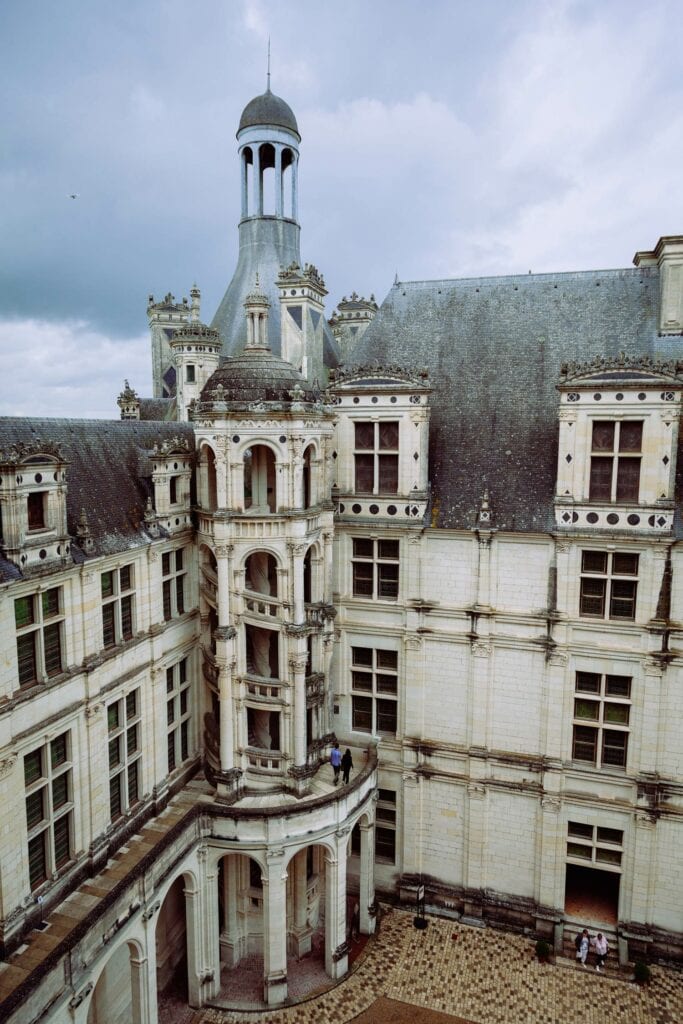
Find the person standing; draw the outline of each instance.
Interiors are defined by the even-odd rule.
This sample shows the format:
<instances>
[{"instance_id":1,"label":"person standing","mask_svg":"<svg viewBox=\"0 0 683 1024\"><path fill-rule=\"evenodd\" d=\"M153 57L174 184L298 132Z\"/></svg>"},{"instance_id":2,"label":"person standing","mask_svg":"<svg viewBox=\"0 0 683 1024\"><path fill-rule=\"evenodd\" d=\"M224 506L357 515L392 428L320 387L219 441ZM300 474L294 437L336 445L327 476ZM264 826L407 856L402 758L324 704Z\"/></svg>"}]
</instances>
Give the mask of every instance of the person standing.
<instances>
[{"instance_id":1,"label":"person standing","mask_svg":"<svg viewBox=\"0 0 683 1024\"><path fill-rule=\"evenodd\" d=\"M586 963L590 947L590 937L587 929L584 928L581 934L577 936L575 943L577 951L576 958L580 961L583 968L586 968Z\"/></svg>"},{"instance_id":2,"label":"person standing","mask_svg":"<svg viewBox=\"0 0 683 1024\"><path fill-rule=\"evenodd\" d=\"M596 959L596 972L601 973L607 953L608 953L609 945L607 940L602 933L598 932L594 944Z\"/></svg>"},{"instance_id":3,"label":"person standing","mask_svg":"<svg viewBox=\"0 0 683 1024\"><path fill-rule=\"evenodd\" d=\"M341 765L344 784L348 784L350 771L353 766L352 756L349 747L346 751L341 760Z\"/></svg>"},{"instance_id":4,"label":"person standing","mask_svg":"<svg viewBox=\"0 0 683 1024\"><path fill-rule=\"evenodd\" d=\"M338 785L342 757L338 742L335 742L330 755L330 762L334 771L334 785Z\"/></svg>"}]
</instances>

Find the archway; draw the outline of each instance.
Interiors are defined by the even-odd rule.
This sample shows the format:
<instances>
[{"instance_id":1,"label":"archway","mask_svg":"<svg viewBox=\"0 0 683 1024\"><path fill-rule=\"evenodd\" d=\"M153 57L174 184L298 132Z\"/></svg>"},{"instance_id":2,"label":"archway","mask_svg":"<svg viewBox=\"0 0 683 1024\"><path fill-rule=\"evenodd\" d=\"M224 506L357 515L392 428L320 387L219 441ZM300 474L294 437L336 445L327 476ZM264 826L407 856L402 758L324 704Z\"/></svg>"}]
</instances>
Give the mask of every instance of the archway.
<instances>
[{"instance_id":1,"label":"archway","mask_svg":"<svg viewBox=\"0 0 683 1024\"><path fill-rule=\"evenodd\" d=\"M274 597L278 597L277 576L277 562L274 556L265 551L257 551L248 556L245 565L245 585L247 589L253 592Z\"/></svg>"},{"instance_id":2,"label":"archway","mask_svg":"<svg viewBox=\"0 0 683 1024\"><path fill-rule=\"evenodd\" d=\"M87 1024L144 1024L142 1013L142 979L137 968L133 977L132 961L139 967L140 956L137 944L130 942L123 942L117 947L109 958L97 981L88 1009Z\"/></svg>"},{"instance_id":3,"label":"archway","mask_svg":"<svg viewBox=\"0 0 683 1024\"><path fill-rule=\"evenodd\" d=\"M217 507L217 483L215 454L210 446L203 445L200 452L199 473L199 504L207 511L215 511Z\"/></svg>"},{"instance_id":4,"label":"archway","mask_svg":"<svg viewBox=\"0 0 683 1024\"><path fill-rule=\"evenodd\" d=\"M185 899L185 878L181 876L174 881L165 897L158 914L155 933L157 974L157 986L160 1002L179 1002L187 1004L189 992L188 987L187 928Z\"/></svg>"},{"instance_id":5,"label":"archway","mask_svg":"<svg viewBox=\"0 0 683 1024\"><path fill-rule=\"evenodd\" d=\"M254 513L263 514L275 512L277 507L275 457L271 449L264 445L257 444L246 450L244 456L244 509Z\"/></svg>"}]
</instances>

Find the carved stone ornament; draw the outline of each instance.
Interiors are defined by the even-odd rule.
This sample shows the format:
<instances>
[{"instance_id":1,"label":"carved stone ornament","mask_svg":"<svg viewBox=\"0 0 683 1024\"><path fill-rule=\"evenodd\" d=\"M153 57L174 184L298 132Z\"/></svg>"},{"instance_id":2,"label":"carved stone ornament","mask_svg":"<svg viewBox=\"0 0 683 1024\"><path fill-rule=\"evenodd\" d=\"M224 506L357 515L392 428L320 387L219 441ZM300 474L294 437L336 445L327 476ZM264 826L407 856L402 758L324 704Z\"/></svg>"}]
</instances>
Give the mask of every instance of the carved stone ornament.
<instances>
[{"instance_id":1,"label":"carved stone ornament","mask_svg":"<svg viewBox=\"0 0 683 1024\"><path fill-rule=\"evenodd\" d=\"M355 383L370 382L374 379L422 388L429 388L429 374L426 368L417 370L398 365L388 365L376 361L371 363L349 368L344 366L330 370L330 388Z\"/></svg>"},{"instance_id":2,"label":"carved stone ornament","mask_svg":"<svg viewBox=\"0 0 683 1024\"><path fill-rule=\"evenodd\" d=\"M472 651L473 656L483 658L489 658L492 649L490 641L480 641L473 642Z\"/></svg>"},{"instance_id":3,"label":"carved stone ornament","mask_svg":"<svg viewBox=\"0 0 683 1024\"><path fill-rule=\"evenodd\" d=\"M659 360L647 355L626 355L623 351L617 358L599 357L583 363L572 361L562 363L560 370L561 379L562 383L583 378L592 378L597 374L604 374L608 372L631 371L639 371L649 376L669 378L681 384L683 378L683 362L675 359L667 360Z\"/></svg>"},{"instance_id":4,"label":"carved stone ornament","mask_svg":"<svg viewBox=\"0 0 683 1024\"><path fill-rule=\"evenodd\" d=\"M17 442L4 449L0 449L0 465L17 465L29 459L45 456L46 460L64 462L64 457L59 444L52 441L47 441L38 438L29 442Z\"/></svg>"},{"instance_id":5,"label":"carved stone ornament","mask_svg":"<svg viewBox=\"0 0 683 1024\"><path fill-rule=\"evenodd\" d=\"M418 635L415 634L405 635L404 642L406 649L411 650L421 650L423 643L422 638Z\"/></svg>"},{"instance_id":6,"label":"carved stone ornament","mask_svg":"<svg viewBox=\"0 0 683 1024\"><path fill-rule=\"evenodd\" d=\"M570 552L572 547L571 543L567 542L556 542L556 552L560 554L565 554Z\"/></svg>"},{"instance_id":7,"label":"carved stone ornament","mask_svg":"<svg viewBox=\"0 0 683 1024\"><path fill-rule=\"evenodd\" d=\"M17 754L11 754L8 756L1 760L0 761L0 779L2 779L9 775L13 770L17 761Z\"/></svg>"},{"instance_id":8,"label":"carved stone ornament","mask_svg":"<svg viewBox=\"0 0 683 1024\"><path fill-rule=\"evenodd\" d=\"M165 457L176 454L187 455L191 454L192 450L188 437L175 436L155 443L153 450L153 455L159 457Z\"/></svg>"},{"instance_id":9,"label":"carved stone ornament","mask_svg":"<svg viewBox=\"0 0 683 1024\"><path fill-rule=\"evenodd\" d=\"M467 791L470 799L481 799L485 797L486 793L486 786L482 783L473 783L468 784Z\"/></svg>"},{"instance_id":10,"label":"carved stone ornament","mask_svg":"<svg viewBox=\"0 0 683 1024\"><path fill-rule=\"evenodd\" d=\"M97 717L98 717L103 710L104 705L101 701L96 703L86 705L85 712L86 719L90 722Z\"/></svg>"},{"instance_id":11,"label":"carved stone ornament","mask_svg":"<svg viewBox=\"0 0 683 1024\"><path fill-rule=\"evenodd\" d=\"M554 813L559 813L561 806L561 802L557 797L546 795L542 797L541 804L543 810Z\"/></svg>"},{"instance_id":12,"label":"carved stone ornament","mask_svg":"<svg viewBox=\"0 0 683 1024\"><path fill-rule=\"evenodd\" d=\"M568 663L568 656L566 652L556 651L550 655L549 662L551 665L564 666Z\"/></svg>"}]
</instances>

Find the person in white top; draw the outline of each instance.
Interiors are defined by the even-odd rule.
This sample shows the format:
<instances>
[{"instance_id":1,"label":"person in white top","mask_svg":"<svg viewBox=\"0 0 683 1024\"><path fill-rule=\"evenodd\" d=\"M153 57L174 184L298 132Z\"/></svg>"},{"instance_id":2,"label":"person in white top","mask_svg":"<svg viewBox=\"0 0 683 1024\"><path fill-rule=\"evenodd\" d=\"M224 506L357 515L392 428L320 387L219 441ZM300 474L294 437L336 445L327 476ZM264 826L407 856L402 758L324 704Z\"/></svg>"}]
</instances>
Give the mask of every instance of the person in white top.
<instances>
[{"instance_id":1,"label":"person in white top","mask_svg":"<svg viewBox=\"0 0 683 1024\"><path fill-rule=\"evenodd\" d=\"M602 933L598 932L594 941L594 945L596 957L596 971L600 974L604 965L604 961L609 949L608 941L603 935Z\"/></svg>"}]
</instances>

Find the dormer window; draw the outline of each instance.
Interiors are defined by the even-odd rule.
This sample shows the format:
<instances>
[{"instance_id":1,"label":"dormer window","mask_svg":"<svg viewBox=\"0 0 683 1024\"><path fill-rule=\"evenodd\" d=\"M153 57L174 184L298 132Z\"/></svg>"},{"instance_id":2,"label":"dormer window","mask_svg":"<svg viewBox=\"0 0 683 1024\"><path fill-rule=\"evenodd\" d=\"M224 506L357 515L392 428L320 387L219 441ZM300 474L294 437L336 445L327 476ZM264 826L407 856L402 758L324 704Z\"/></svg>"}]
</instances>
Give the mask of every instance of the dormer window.
<instances>
[{"instance_id":1,"label":"dormer window","mask_svg":"<svg viewBox=\"0 0 683 1024\"><path fill-rule=\"evenodd\" d=\"M27 497L28 527L29 531L46 529L47 524L46 514L47 498L47 492L31 492Z\"/></svg>"},{"instance_id":2,"label":"dormer window","mask_svg":"<svg viewBox=\"0 0 683 1024\"><path fill-rule=\"evenodd\" d=\"M355 493L398 493L398 471L399 425L398 421L382 421L378 422L355 422Z\"/></svg>"},{"instance_id":3,"label":"dormer window","mask_svg":"<svg viewBox=\"0 0 683 1024\"><path fill-rule=\"evenodd\" d=\"M593 422L592 431L589 501L598 501L638 503L639 493L643 424L643 420L632 420L616 421L598 420Z\"/></svg>"}]
</instances>

